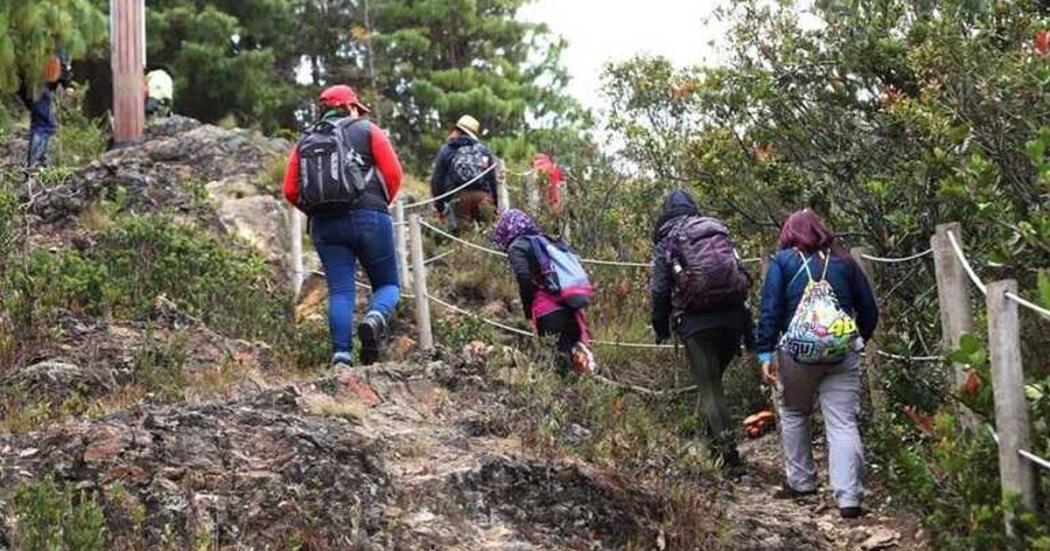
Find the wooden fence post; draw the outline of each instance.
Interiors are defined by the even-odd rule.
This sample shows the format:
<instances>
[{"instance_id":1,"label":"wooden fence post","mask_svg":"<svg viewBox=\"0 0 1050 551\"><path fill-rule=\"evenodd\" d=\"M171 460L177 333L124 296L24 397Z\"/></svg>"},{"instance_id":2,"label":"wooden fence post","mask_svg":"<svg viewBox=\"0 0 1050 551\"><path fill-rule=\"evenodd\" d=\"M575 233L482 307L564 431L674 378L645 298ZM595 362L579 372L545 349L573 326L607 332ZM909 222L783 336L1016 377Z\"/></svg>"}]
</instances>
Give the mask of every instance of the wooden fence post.
<instances>
[{"instance_id":1,"label":"wooden fence post","mask_svg":"<svg viewBox=\"0 0 1050 551\"><path fill-rule=\"evenodd\" d=\"M877 353L882 341L882 324L880 324L870 340L865 359L865 365L872 407L876 417L880 417L887 404L884 388L882 384L883 378L881 359ZM851 255L864 274L873 290L875 289L875 275L873 263L864 256L874 256L874 250L869 247L856 247L851 250Z\"/></svg>"},{"instance_id":2,"label":"wooden fence post","mask_svg":"<svg viewBox=\"0 0 1050 551\"><path fill-rule=\"evenodd\" d=\"M419 214L411 214L409 219L410 229L411 253L413 268L413 281L416 306L416 322L419 335L419 345L421 350L429 351L433 349L433 337L431 325L429 296L427 291L426 274L422 232Z\"/></svg>"},{"instance_id":3,"label":"wooden fence post","mask_svg":"<svg viewBox=\"0 0 1050 551\"><path fill-rule=\"evenodd\" d=\"M297 298L301 290L304 282L303 239L303 217L301 212L293 206L289 206L287 218L289 230L290 250L290 265L292 289Z\"/></svg>"},{"instance_id":4,"label":"wooden fence post","mask_svg":"<svg viewBox=\"0 0 1050 551\"><path fill-rule=\"evenodd\" d=\"M540 195L539 182L535 171L525 173L523 180L525 188L526 201L530 214L535 215L540 211Z\"/></svg>"},{"instance_id":5,"label":"wooden fence post","mask_svg":"<svg viewBox=\"0 0 1050 551\"><path fill-rule=\"evenodd\" d=\"M942 348L946 354L958 348L963 334L972 332L971 293L970 282L961 262L954 251L947 232L952 233L961 248L963 244L962 227L959 223L937 225L936 234L930 239L933 251L942 329ZM953 393L958 392L964 383L966 375L966 366L962 364L954 364L950 388ZM977 426L976 418L968 408L963 407L959 409L961 420L965 426L973 428Z\"/></svg>"},{"instance_id":6,"label":"wooden fence post","mask_svg":"<svg viewBox=\"0 0 1050 551\"><path fill-rule=\"evenodd\" d=\"M396 249L401 288L407 288L410 284L410 261L408 253L406 218L406 214L405 204L403 199L398 199L395 204L395 221L394 230Z\"/></svg>"},{"instance_id":7,"label":"wooden fence post","mask_svg":"<svg viewBox=\"0 0 1050 551\"><path fill-rule=\"evenodd\" d=\"M1018 305L1007 298L1006 293L1017 293L1017 283L1013 280L992 282L987 288L987 303L991 376L993 388L996 428L999 438L998 454L1002 493L1004 497L1013 494L1020 496L1022 504L1030 510L1036 511L1036 474L1032 465L1017 452L1021 449L1030 449L1030 430L1024 386L1024 374L1022 365ZM1006 520L1007 533L1012 533L1012 519L1008 516Z\"/></svg>"},{"instance_id":8,"label":"wooden fence post","mask_svg":"<svg viewBox=\"0 0 1050 551\"><path fill-rule=\"evenodd\" d=\"M499 213L503 213L511 208L509 193L506 181L506 174L504 161L500 160L496 175L497 183L497 210Z\"/></svg>"}]
</instances>

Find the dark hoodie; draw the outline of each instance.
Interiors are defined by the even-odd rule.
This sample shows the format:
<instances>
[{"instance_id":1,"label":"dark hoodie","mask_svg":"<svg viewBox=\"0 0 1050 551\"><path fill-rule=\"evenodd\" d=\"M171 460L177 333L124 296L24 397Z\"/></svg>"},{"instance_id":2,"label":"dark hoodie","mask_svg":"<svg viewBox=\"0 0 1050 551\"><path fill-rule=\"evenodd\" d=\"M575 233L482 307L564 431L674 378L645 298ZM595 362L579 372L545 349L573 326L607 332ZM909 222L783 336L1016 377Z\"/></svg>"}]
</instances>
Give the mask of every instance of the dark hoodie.
<instances>
[{"instance_id":1,"label":"dark hoodie","mask_svg":"<svg viewBox=\"0 0 1050 551\"><path fill-rule=\"evenodd\" d=\"M739 336L743 337L748 349L753 348L753 333L751 316L744 304L720 308L716 310L688 313L672 311L672 297L675 287L670 266L666 259L665 241L674 227L686 217L700 216L696 203L687 191L679 189L670 193L665 199L653 233L654 255L651 289L651 317L652 325L658 339L662 341L669 338L672 328L684 340L704 332L727 332L738 335L735 341L723 343L735 347L739 346Z\"/></svg>"},{"instance_id":2,"label":"dark hoodie","mask_svg":"<svg viewBox=\"0 0 1050 551\"><path fill-rule=\"evenodd\" d=\"M440 148L436 158L430 184L432 196L436 197L446 193L462 183L454 183L451 173L451 161L459 148L477 143L479 141L466 135L460 135L452 138ZM480 190L489 193L495 205L496 199L496 171L490 171L477 182L466 188L466 190ZM439 212L443 212L445 204L452 198L436 201L435 206ZM482 145L491 162L496 162L490 151Z\"/></svg>"}]
</instances>

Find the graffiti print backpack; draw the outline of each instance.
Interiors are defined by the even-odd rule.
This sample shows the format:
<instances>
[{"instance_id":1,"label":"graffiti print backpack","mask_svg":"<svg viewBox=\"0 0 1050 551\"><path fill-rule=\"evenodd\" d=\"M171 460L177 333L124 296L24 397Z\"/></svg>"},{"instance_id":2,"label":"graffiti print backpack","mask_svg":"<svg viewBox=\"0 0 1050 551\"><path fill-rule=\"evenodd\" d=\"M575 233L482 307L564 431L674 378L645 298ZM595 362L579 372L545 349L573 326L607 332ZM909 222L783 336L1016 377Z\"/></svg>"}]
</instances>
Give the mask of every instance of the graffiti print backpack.
<instances>
[{"instance_id":1,"label":"graffiti print backpack","mask_svg":"<svg viewBox=\"0 0 1050 551\"><path fill-rule=\"evenodd\" d=\"M841 309L835 291L826 279L827 270L831 260L829 254L819 252L820 258L824 260L824 269L820 280L814 280L809 264L809 260L799 251L803 266L808 278L808 283L791 321L781 341L780 348L789 354L797 362L803 364L831 364L840 362L845 359L849 352L859 349L860 339L854 318Z\"/></svg>"}]
</instances>

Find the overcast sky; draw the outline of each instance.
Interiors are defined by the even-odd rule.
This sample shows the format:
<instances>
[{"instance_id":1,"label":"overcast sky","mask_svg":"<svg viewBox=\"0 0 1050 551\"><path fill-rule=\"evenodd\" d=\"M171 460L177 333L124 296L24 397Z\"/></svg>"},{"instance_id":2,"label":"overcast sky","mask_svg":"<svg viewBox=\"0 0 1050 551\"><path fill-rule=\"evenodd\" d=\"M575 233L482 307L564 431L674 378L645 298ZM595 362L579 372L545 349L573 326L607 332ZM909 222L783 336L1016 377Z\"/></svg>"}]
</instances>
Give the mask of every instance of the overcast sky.
<instances>
[{"instance_id":1,"label":"overcast sky","mask_svg":"<svg viewBox=\"0 0 1050 551\"><path fill-rule=\"evenodd\" d=\"M714 0L536 0L523 9L521 15L524 19L546 23L552 30L570 41L563 60L573 78L568 91L589 107L598 108L604 107L600 95L600 77L604 64L629 58L639 53L662 54L681 66L716 62L718 58L718 43L726 30L716 22L704 23L721 2ZM708 45L714 40L715 46Z\"/></svg>"}]
</instances>

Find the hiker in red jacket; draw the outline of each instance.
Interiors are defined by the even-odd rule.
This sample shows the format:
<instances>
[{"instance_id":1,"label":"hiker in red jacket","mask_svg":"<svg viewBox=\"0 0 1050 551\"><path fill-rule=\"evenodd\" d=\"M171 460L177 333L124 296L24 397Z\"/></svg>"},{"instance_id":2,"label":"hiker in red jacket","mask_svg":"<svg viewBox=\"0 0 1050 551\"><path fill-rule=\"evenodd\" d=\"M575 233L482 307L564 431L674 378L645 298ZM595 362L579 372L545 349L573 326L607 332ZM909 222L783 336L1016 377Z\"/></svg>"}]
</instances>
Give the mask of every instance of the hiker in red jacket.
<instances>
[{"instance_id":1,"label":"hiker in red jacket","mask_svg":"<svg viewBox=\"0 0 1050 551\"><path fill-rule=\"evenodd\" d=\"M384 131L364 117L369 111L349 86L339 85L325 89L318 99L324 111L320 120L308 130L291 153L284 180L284 197L309 216L309 233L322 262L329 291L329 323L333 348L333 366L353 367L352 338L354 316L356 263L360 260L372 287L371 302L366 315L357 327L361 363L367 365L378 359L381 342L387 333L388 321L401 296L392 220L388 208L397 196L403 175L402 167Z\"/></svg>"}]
</instances>

